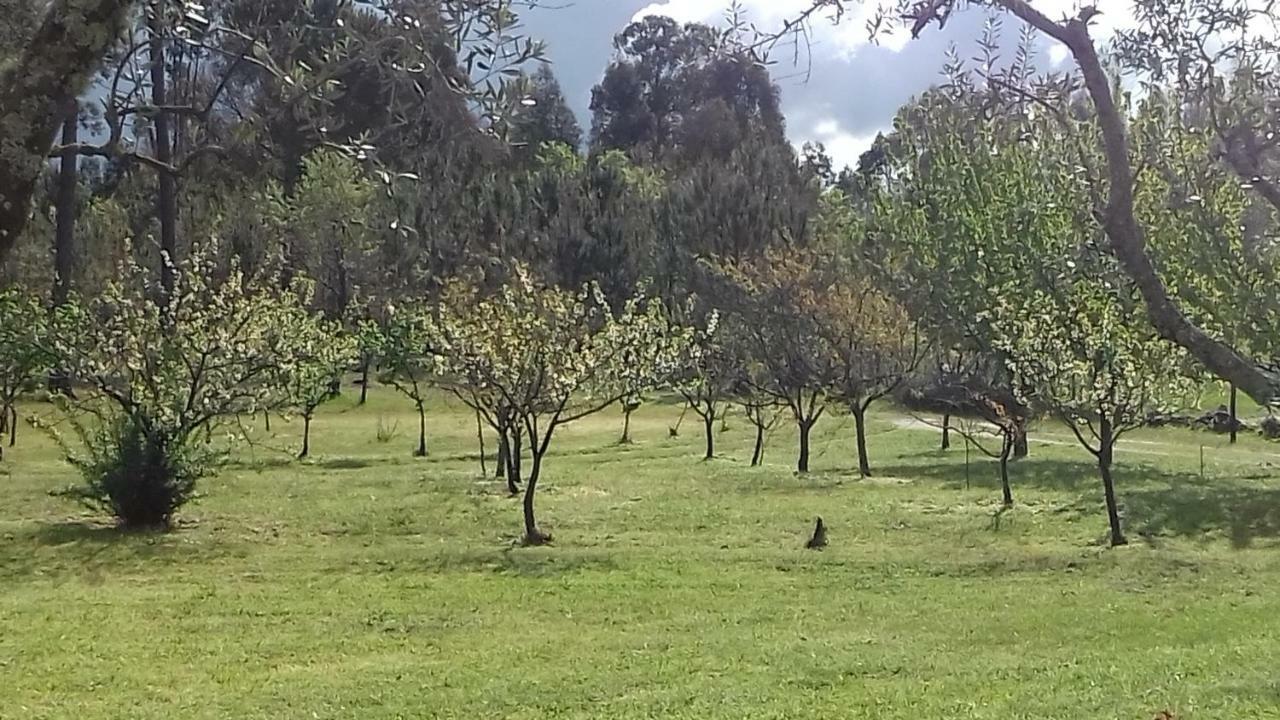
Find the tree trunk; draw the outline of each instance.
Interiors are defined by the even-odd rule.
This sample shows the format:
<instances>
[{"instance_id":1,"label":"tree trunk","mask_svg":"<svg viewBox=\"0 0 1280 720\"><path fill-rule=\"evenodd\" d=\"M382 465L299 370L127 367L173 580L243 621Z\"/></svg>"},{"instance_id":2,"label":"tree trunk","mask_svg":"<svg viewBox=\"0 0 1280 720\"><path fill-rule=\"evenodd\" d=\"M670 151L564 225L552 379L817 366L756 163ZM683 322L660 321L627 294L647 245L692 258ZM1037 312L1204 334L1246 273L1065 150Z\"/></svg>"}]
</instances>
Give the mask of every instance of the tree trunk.
<instances>
[{"instance_id":1,"label":"tree trunk","mask_svg":"<svg viewBox=\"0 0 1280 720\"><path fill-rule=\"evenodd\" d=\"M428 453L425 432L425 407L423 401L416 401L416 407L419 417L419 431L418 446L414 453L414 457L427 457Z\"/></svg>"},{"instance_id":2,"label":"tree trunk","mask_svg":"<svg viewBox=\"0 0 1280 720\"><path fill-rule=\"evenodd\" d=\"M16 438L18 419L16 405L11 404L9 407L9 447L13 448L16 444Z\"/></svg>"},{"instance_id":3,"label":"tree trunk","mask_svg":"<svg viewBox=\"0 0 1280 720\"><path fill-rule=\"evenodd\" d=\"M533 462L530 474L527 481L523 501L523 512L525 527L525 544L531 546L542 545L550 542L551 538L543 534L537 527L534 508L534 494L540 475L543 454L536 448L536 437L533 452Z\"/></svg>"},{"instance_id":4,"label":"tree trunk","mask_svg":"<svg viewBox=\"0 0 1280 720\"><path fill-rule=\"evenodd\" d=\"M1028 433L1025 421L1020 420L1015 423L1014 430L1014 442L1013 459L1019 459L1026 458L1029 454L1029 444Z\"/></svg>"},{"instance_id":5,"label":"tree trunk","mask_svg":"<svg viewBox=\"0 0 1280 720\"><path fill-rule=\"evenodd\" d=\"M1237 389L1233 384L1230 389L1229 407L1230 421L1230 429L1229 444L1237 444L1238 427L1237 402Z\"/></svg>"},{"instance_id":6,"label":"tree trunk","mask_svg":"<svg viewBox=\"0 0 1280 720\"><path fill-rule=\"evenodd\" d=\"M632 410L624 408L624 425L622 433L618 443L624 445L631 443L630 430L630 423Z\"/></svg>"},{"instance_id":7,"label":"tree trunk","mask_svg":"<svg viewBox=\"0 0 1280 720\"><path fill-rule=\"evenodd\" d=\"M1236 385L1261 404L1270 404L1280 397L1280 374L1263 367L1231 346L1210 336L1186 317L1170 296L1146 249L1144 232L1137 220L1134 205L1134 176L1126 127L1127 120L1115 104L1115 88L1099 57L1086 20L1077 17L1060 24L1050 19L1025 0L1000 0L1000 4L1025 22L1066 45L1079 65L1084 83L1096 111L1108 173L1105 227L1112 251L1124 272L1133 280L1142 297L1152 323L1162 338L1184 348L1214 374Z\"/></svg>"},{"instance_id":8,"label":"tree trunk","mask_svg":"<svg viewBox=\"0 0 1280 720\"><path fill-rule=\"evenodd\" d=\"M63 307L69 299L74 264L77 190L78 182L78 153L73 147L78 141L79 117L79 107L75 98L71 98L64 103L64 116L61 139L65 148L60 156L56 204L56 220L54 244L54 272L51 301L51 306L55 309ZM61 369L55 368L49 373L48 388L51 393L70 396L72 390L69 376Z\"/></svg>"},{"instance_id":9,"label":"tree trunk","mask_svg":"<svg viewBox=\"0 0 1280 720\"><path fill-rule=\"evenodd\" d=\"M798 473L809 473L810 451L810 433L813 423L806 421L802 421L798 423L799 435L799 454L797 466Z\"/></svg>"},{"instance_id":10,"label":"tree trunk","mask_svg":"<svg viewBox=\"0 0 1280 720\"><path fill-rule=\"evenodd\" d=\"M9 424L9 403L0 405L0 438L8 432Z\"/></svg>"},{"instance_id":11,"label":"tree trunk","mask_svg":"<svg viewBox=\"0 0 1280 720\"><path fill-rule=\"evenodd\" d=\"M265 431L270 432L271 430L271 423L270 412L264 409L263 414L265 426Z\"/></svg>"},{"instance_id":12,"label":"tree trunk","mask_svg":"<svg viewBox=\"0 0 1280 720\"><path fill-rule=\"evenodd\" d=\"M704 460L713 460L715 450L714 443L714 431L715 415L713 411L707 413L704 417L705 443L705 451Z\"/></svg>"},{"instance_id":13,"label":"tree trunk","mask_svg":"<svg viewBox=\"0 0 1280 720\"><path fill-rule=\"evenodd\" d=\"M302 448L298 456L299 459L304 459L308 457L310 448L309 437L312 418L312 412L303 413L304 426L303 441Z\"/></svg>"},{"instance_id":14,"label":"tree trunk","mask_svg":"<svg viewBox=\"0 0 1280 720\"><path fill-rule=\"evenodd\" d=\"M1009 461L1015 444L1012 436L1006 431L1003 436L1001 453L999 457L999 465L1002 493L1002 500L1004 507L1011 507L1014 503L1009 476Z\"/></svg>"},{"instance_id":15,"label":"tree trunk","mask_svg":"<svg viewBox=\"0 0 1280 720\"><path fill-rule=\"evenodd\" d=\"M751 463L751 467L756 467L761 465L763 460L763 456L765 429L764 425L756 424L756 438Z\"/></svg>"},{"instance_id":16,"label":"tree trunk","mask_svg":"<svg viewBox=\"0 0 1280 720\"><path fill-rule=\"evenodd\" d=\"M866 438L866 420L865 416L866 406L859 401L854 403L852 408L855 424L856 441L860 476L864 478L870 477L871 473Z\"/></svg>"},{"instance_id":17,"label":"tree trunk","mask_svg":"<svg viewBox=\"0 0 1280 720\"><path fill-rule=\"evenodd\" d=\"M177 177L171 172L160 168L158 172L158 189L156 214L160 229L161 266L160 270L161 284L166 302L172 297L176 285L177 251ZM150 45L150 76L152 87L152 104L157 108L167 106L167 74L165 44L165 0L157 0L149 24L151 34ZM169 112L158 111L153 122L155 159L166 165L173 165L173 139L172 116Z\"/></svg>"},{"instance_id":18,"label":"tree trunk","mask_svg":"<svg viewBox=\"0 0 1280 720\"><path fill-rule=\"evenodd\" d=\"M509 447L506 428L500 427L498 430L498 444L496 464L496 478L501 479L505 479L507 474Z\"/></svg>"},{"instance_id":19,"label":"tree trunk","mask_svg":"<svg viewBox=\"0 0 1280 720\"><path fill-rule=\"evenodd\" d=\"M520 490L519 485L522 480L522 456L523 450L522 445L523 437L521 432L517 429L512 431L508 446L507 457L508 466L506 472L508 487L512 495L518 494Z\"/></svg>"},{"instance_id":20,"label":"tree trunk","mask_svg":"<svg viewBox=\"0 0 1280 720\"><path fill-rule=\"evenodd\" d=\"M117 40L130 12L137 4L134 0L54 0L44 12L42 21L22 51L0 74L0 116L6 129L0 147L0 266L4 262L29 221L31 200L62 117L60 103L83 92L106 52Z\"/></svg>"},{"instance_id":21,"label":"tree trunk","mask_svg":"<svg viewBox=\"0 0 1280 720\"><path fill-rule=\"evenodd\" d=\"M56 201L56 220L54 254L54 279L51 298L53 307L62 307L68 300L73 271L74 245L76 218L76 197L78 181L77 152L73 147L78 141L79 109L77 101L72 98L64 104L64 116L61 141L66 149L61 152Z\"/></svg>"},{"instance_id":22,"label":"tree trunk","mask_svg":"<svg viewBox=\"0 0 1280 720\"><path fill-rule=\"evenodd\" d=\"M942 429L941 450L945 451L950 449L951 443L950 435L951 425L951 415L948 413L943 416L942 425L943 423Z\"/></svg>"},{"instance_id":23,"label":"tree trunk","mask_svg":"<svg viewBox=\"0 0 1280 720\"><path fill-rule=\"evenodd\" d=\"M367 400L369 382L372 360L367 358L363 360L361 367L361 390L358 404L362 406L366 404Z\"/></svg>"},{"instance_id":24,"label":"tree trunk","mask_svg":"<svg viewBox=\"0 0 1280 720\"><path fill-rule=\"evenodd\" d=\"M1111 472L1115 439L1113 435L1111 422L1105 415L1100 422L1101 447L1097 457L1099 470L1103 485L1110 530L1110 543L1113 547L1127 544L1121 525L1113 480Z\"/></svg>"},{"instance_id":25,"label":"tree trunk","mask_svg":"<svg viewBox=\"0 0 1280 720\"><path fill-rule=\"evenodd\" d=\"M475 411L476 420L477 436L479 447L479 457L481 472L481 479L487 478L486 449L484 437L483 424L480 411L477 407Z\"/></svg>"}]
</instances>

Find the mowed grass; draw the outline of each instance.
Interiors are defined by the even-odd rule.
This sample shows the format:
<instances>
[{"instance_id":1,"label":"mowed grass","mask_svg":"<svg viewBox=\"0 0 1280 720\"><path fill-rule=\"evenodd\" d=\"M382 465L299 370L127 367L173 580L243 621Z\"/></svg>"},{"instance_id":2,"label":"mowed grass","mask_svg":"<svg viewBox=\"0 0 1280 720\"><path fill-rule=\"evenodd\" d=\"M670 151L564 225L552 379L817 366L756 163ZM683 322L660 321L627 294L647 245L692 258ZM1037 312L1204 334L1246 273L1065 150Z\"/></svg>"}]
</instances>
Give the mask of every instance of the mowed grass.
<instances>
[{"instance_id":1,"label":"mowed grass","mask_svg":"<svg viewBox=\"0 0 1280 720\"><path fill-rule=\"evenodd\" d=\"M279 421L202 488L206 496L182 513L179 529L167 534L120 535L106 521L48 493L76 480L51 444L28 428L0 466L0 717L9 718L974 718L1148 718L1165 709L1182 718L1278 718L1280 706L1280 446L1249 438L1233 449L1216 436L1184 431L1141 432L1120 456L1119 484L1132 546L1106 550L1101 494L1088 458L1061 428L1041 428L1031 458L1014 466L1016 508L1000 514L993 464L974 455L967 471L963 446L941 454L933 432L903 428L894 409L879 409L870 440L877 477L859 481L851 454L852 422L827 417L818 425L811 476L793 474L794 435L784 425L770 439L766 468L748 468L752 430L737 416L717 438L722 458L703 463L701 425L689 415L677 439L668 436L680 408L651 401L633 419L634 446L618 447L621 413L611 411L568 428L555 442L538 501L542 525L557 539L551 548L518 548L519 506L497 481L480 478L473 415L440 399L429 417L431 458L412 459L416 419L395 395L378 390L367 407L355 408L351 393L327 407L314 427L313 460L293 462L300 422ZM802 549L817 514L829 523L831 545L822 553ZM388 444L376 440L378 424L401 429Z\"/></svg>"}]
</instances>

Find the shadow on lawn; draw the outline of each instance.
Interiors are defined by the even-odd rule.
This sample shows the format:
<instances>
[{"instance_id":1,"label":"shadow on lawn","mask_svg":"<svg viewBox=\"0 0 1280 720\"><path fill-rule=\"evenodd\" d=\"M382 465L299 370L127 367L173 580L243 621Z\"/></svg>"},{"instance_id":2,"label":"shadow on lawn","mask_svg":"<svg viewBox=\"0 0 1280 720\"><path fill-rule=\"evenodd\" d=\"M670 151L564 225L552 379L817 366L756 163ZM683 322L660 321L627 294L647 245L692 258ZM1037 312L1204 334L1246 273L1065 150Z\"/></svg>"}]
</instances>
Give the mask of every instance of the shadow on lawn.
<instances>
[{"instance_id":1,"label":"shadow on lawn","mask_svg":"<svg viewBox=\"0 0 1280 720\"><path fill-rule=\"evenodd\" d=\"M1220 533L1236 548L1249 547L1256 539L1280 539L1280 483L1267 487L1254 482L1259 478L1220 477L1203 479L1195 474L1169 472L1141 463L1118 463L1115 469L1117 491L1130 531L1142 536L1199 537ZM1077 493L1080 509L1090 512L1102 505L1102 490L1096 466L1088 461L1040 459L1033 456L1010 465L1010 478L1016 502L1020 488ZM999 493L998 465L984 458L970 464L967 481L963 459L952 456L945 462L937 462L937 452L926 456L931 462L884 465L876 469L881 476L913 478L941 483L955 489L969 487Z\"/></svg>"},{"instance_id":2,"label":"shadow on lawn","mask_svg":"<svg viewBox=\"0 0 1280 720\"><path fill-rule=\"evenodd\" d=\"M483 550L448 552L431 559L426 563L429 569L440 572L476 572L481 571L532 578L542 578L557 577L592 570L614 571L618 568L612 554L569 548L558 549L553 547L533 549L513 546L502 550Z\"/></svg>"},{"instance_id":3,"label":"shadow on lawn","mask_svg":"<svg viewBox=\"0 0 1280 720\"><path fill-rule=\"evenodd\" d=\"M30 529L13 533L12 554L6 556L0 553L0 578L11 580L32 576L82 575L100 579L115 571L158 562L185 562L209 552L208 546L195 551L185 539L181 528L169 531L143 530L123 530L111 524L84 520L68 520L61 522L41 523Z\"/></svg>"}]
</instances>

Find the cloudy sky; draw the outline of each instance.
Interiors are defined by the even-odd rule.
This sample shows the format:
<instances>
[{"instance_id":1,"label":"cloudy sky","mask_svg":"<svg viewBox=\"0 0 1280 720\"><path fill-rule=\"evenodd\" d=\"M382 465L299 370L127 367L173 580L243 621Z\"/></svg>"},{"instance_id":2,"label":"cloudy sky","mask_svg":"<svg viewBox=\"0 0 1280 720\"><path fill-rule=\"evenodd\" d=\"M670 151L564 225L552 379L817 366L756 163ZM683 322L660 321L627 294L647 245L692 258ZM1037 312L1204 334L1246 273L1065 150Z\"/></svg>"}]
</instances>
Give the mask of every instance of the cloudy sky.
<instances>
[{"instance_id":1,"label":"cloudy sky","mask_svg":"<svg viewBox=\"0 0 1280 720\"><path fill-rule=\"evenodd\" d=\"M780 52L772 72L781 86L790 137L796 145L809 141L822 141L839 164L853 164L876 134L888 126L897 108L938 80L947 49L954 43L965 57L973 56L986 15L972 9L953 18L942 32L933 27L914 42L900 33L883 40L878 45L868 44L864 17L848 13L838 27L822 20L813 23L812 72L805 78L808 61L793 64L791 52ZM666 14L680 21L722 22L730 0L549 0L554 6L524 12L525 30L549 43L549 55L567 96L586 130L590 125L589 106L591 87L598 81L612 54L611 37L632 20L648 14ZM750 21L762 28L773 28L807 6L807 0L742 0ZM1126 19L1124 0L1100 0L1102 31ZM1072 9L1073 0L1037 0L1034 4L1056 20ZM1046 41L1040 52L1043 64L1060 62L1064 51ZM1005 20L1005 40L1015 42L1019 25L1011 16Z\"/></svg>"}]
</instances>

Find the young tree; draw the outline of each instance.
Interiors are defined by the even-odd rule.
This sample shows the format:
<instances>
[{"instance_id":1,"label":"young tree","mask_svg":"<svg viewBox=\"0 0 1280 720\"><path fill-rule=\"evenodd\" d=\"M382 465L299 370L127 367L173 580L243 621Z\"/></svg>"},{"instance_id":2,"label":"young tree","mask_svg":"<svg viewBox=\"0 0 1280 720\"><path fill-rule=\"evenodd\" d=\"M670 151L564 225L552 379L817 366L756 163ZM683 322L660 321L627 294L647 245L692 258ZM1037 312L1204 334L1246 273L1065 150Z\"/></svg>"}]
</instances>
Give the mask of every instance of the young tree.
<instances>
[{"instance_id":1,"label":"young tree","mask_svg":"<svg viewBox=\"0 0 1280 720\"><path fill-rule=\"evenodd\" d=\"M1099 257L1090 262L1060 261L1053 286L1030 294L1029 302L1010 314L1007 351L1018 390L1029 400L1045 406L1068 426L1084 448L1095 457L1104 492L1112 546L1126 544L1112 472L1116 443L1124 434L1145 424L1151 413L1188 400L1192 384L1183 371L1189 365L1183 352L1171 352L1145 321L1137 293L1111 264L1112 259ZM1099 274L1109 278L1099 286Z\"/></svg>"},{"instance_id":2,"label":"young tree","mask_svg":"<svg viewBox=\"0 0 1280 720\"><path fill-rule=\"evenodd\" d=\"M692 337L690 330L672 325L663 304L640 297L628 301L616 316L596 284L575 292L539 284L525 268L517 266L509 281L493 294L482 294L474 283L455 283L447 293L440 311L438 357L444 375L480 388L492 388L491 401L499 397L530 443L531 464L522 501L526 544L545 544L551 538L537 527L534 500L544 461L556 431L567 424L593 414L666 381L688 361Z\"/></svg>"},{"instance_id":3,"label":"young tree","mask_svg":"<svg viewBox=\"0 0 1280 720\"><path fill-rule=\"evenodd\" d=\"M750 463L752 467L757 467L763 464L766 436L776 425L782 414L781 407L775 398L767 394L756 392L746 389L746 393L739 396L738 402L743 408L745 415L755 430L755 437L752 455Z\"/></svg>"},{"instance_id":4,"label":"young tree","mask_svg":"<svg viewBox=\"0 0 1280 720\"><path fill-rule=\"evenodd\" d=\"M754 393L771 397L790 410L799 432L798 472L809 472L811 430L826 411L835 354L819 327L821 320L813 313L826 289L815 270L815 257L806 253L775 250L766 253L752 263L724 264L711 270L719 277L715 304L723 309L725 329L745 359L745 381Z\"/></svg>"},{"instance_id":5,"label":"young tree","mask_svg":"<svg viewBox=\"0 0 1280 720\"><path fill-rule=\"evenodd\" d=\"M192 498L198 480L215 469L224 456L207 440L218 427L267 408L280 408L287 400L289 373L308 355L321 332L297 291L282 288L273 273L251 278L235 267L222 271L214 244L200 248L175 273L172 293L166 293L152 281L150 270L128 259L106 291L87 306L67 307L78 314L75 331L55 333L52 344L72 375L92 388L73 404L75 415L92 414L94 422L73 424L82 446L79 450L63 443L69 459L83 472L86 484L70 493L93 506L110 511L125 527L167 527L175 511Z\"/></svg>"},{"instance_id":6,"label":"young tree","mask_svg":"<svg viewBox=\"0 0 1280 720\"><path fill-rule=\"evenodd\" d=\"M388 305L386 321L382 329L381 347L379 353L383 363L381 382L393 387L412 401L419 418L417 446L414 452L415 457L426 457L428 453L426 437L426 404L433 377L439 374L435 350L437 337L435 324L429 309L416 303L397 307Z\"/></svg>"},{"instance_id":7,"label":"young tree","mask_svg":"<svg viewBox=\"0 0 1280 720\"><path fill-rule=\"evenodd\" d=\"M16 401L19 393L30 388L51 370L55 362L51 352L51 319L48 311L38 298L17 288L0 291L0 429L8 429L7 445L11 447L16 444L18 419L16 408ZM3 459L3 442L0 436L0 459Z\"/></svg>"},{"instance_id":8,"label":"young tree","mask_svg":"<svg viewBox=\"0 0 1280 720\"><path fill-rule=\"evenodd\" d=\"M271 196L270 228L277 237L288 238L286 252L290 269L311 278L317 285L315 298L318 307L329 320L343 320L363 288L378 287L382 271L378 264L373 227L375 186L363 173L355 160L335 151L316 151L302 160L302 177L291 195L275 192Z\"/></svg>"},{"instance_id":9,"label":"young tree","mask_svg":"<svg viewBox=\"0 0 1280 720\"><path fill-rule=\"evenodd\" d=\"M287 383L288 407L298 413L303 420L303 432L302 445L298 459L308 458L311 450L310 433L315 412L321 405L335 397L334 388L355 358L357 349L356 339L349 334L337 323L326 320L303 326L297 331L313 333L310 338L294 337L299 347L299 354L291 365L284 369Z\"/></svg>"},{"instance_id":10,"label":"young tree","mask_svg":"<svg viewBox=\"0 0 1280 720\"><path fill-rule=\"evenodd\" d=\"M895 391L914 373L929 347L919 326L897 300L878 286L871 276L869 265L856 255L861 226L841 190L830 190L822 198L813 244L819 248L811 263L818 282L826 290L812 294L812 305L808 313L815 321L818 332L833 353L830 397L848 407L854 419L859 470L861 477L870 477L871 471L866 436L867 412L873 403Z\"/></svg>"},{"instance_id":11,"label":"young tree","mask_svg":"<svg viewBox=\"0 0 1280 720\"><path fill-rule=\"evenodd\" d=\"M695 327L693 341L697 351L694 355L694 359L676 379L673 386L684 399L688 408L693 410L703 421L705 441L704 460L712 460L715 456L715 424L726 412L734 389L742 382L742 372L739 360L717 335L719 322L719 313L714 310L706 314L705 320Z\"/></svg>"}]
</instances>

